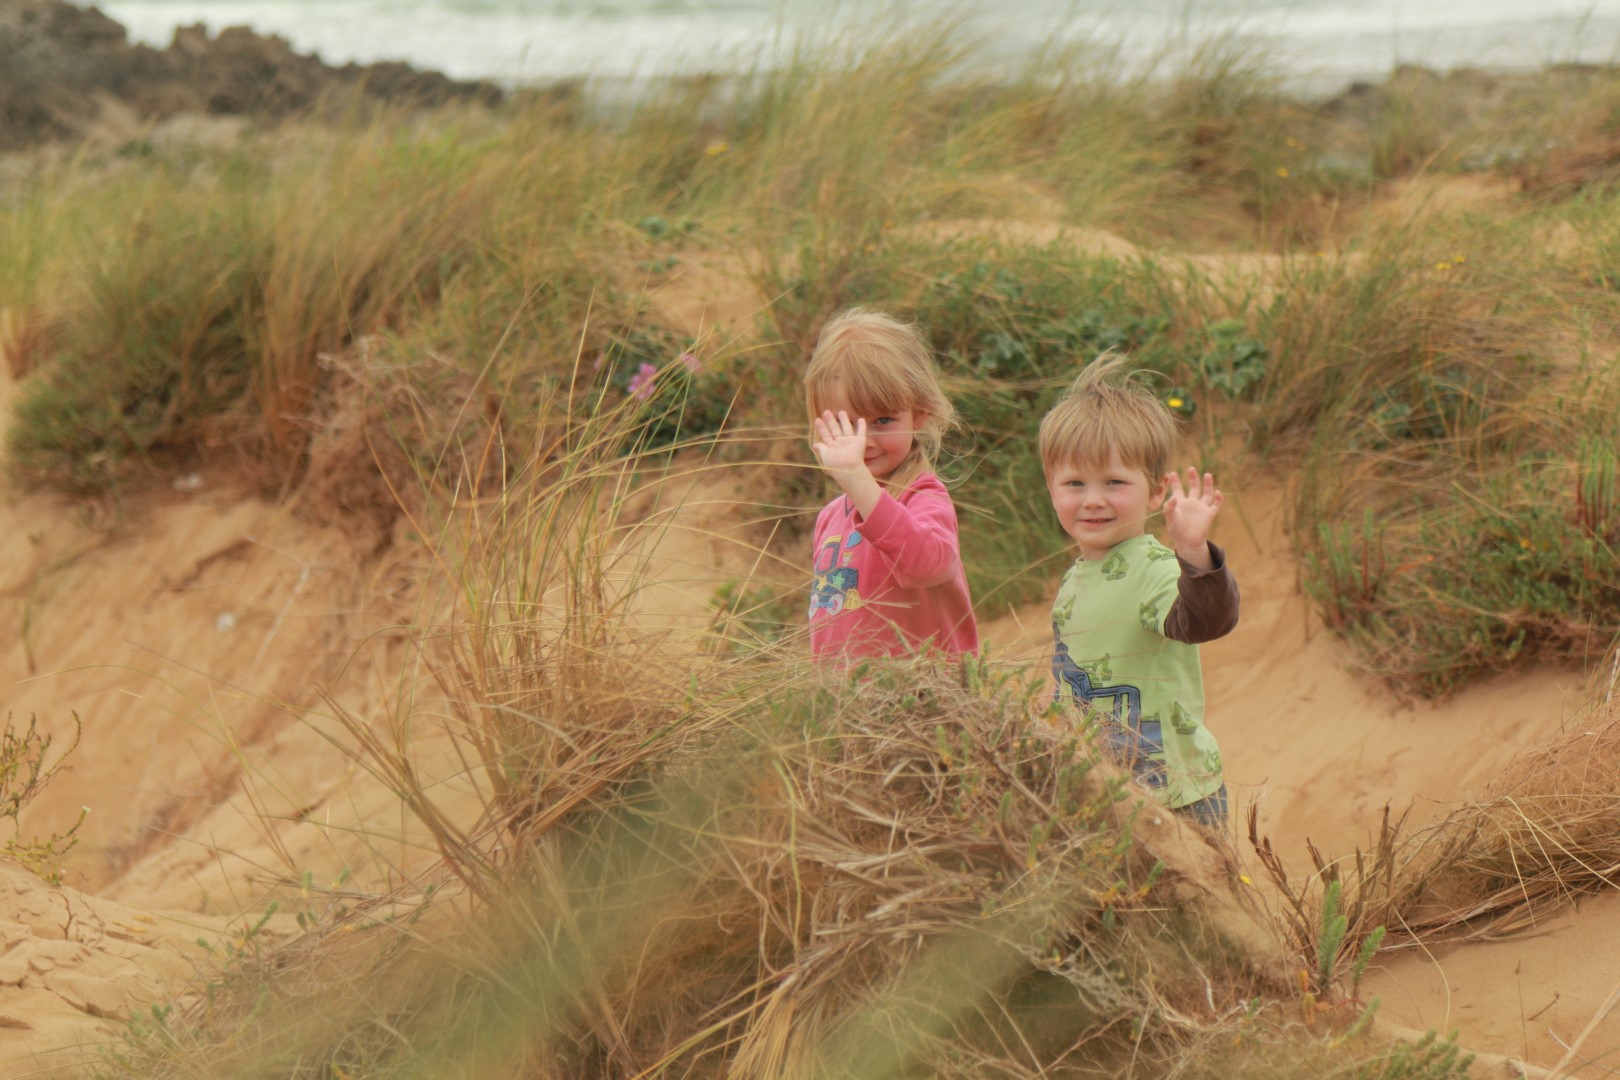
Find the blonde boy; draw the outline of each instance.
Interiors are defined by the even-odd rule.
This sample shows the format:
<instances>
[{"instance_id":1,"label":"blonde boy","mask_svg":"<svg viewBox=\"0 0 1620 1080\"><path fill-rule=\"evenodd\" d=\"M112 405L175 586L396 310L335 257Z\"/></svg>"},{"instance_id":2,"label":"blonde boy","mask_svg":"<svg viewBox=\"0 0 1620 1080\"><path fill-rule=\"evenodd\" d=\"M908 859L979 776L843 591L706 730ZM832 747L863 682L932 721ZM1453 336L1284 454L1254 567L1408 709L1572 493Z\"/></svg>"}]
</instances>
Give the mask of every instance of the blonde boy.
<instances>
[{"instance_id":1,"label":"blonde boy","mask_svg":"<svg viewBox=\"0 0 1620 1080\"><path fill-rule=\"evenodd\" d=\"M1208 539L1223 499L1210 474L1188 467L1185 479L1168 470L1176 435L1175 419L1156 397L1131 381L1121 357L1106 354L1091 364L1041 422L1039 446L1049 493L1062 527L1077 544L1079 556L1064 578L1053 606L1054 646L1053 670L1058 700L1071 699L1098 722L1108 751L1127 764L1162 804L1203 824L1225 826L1227 798L1217 743L1204 724L1204 696L1198 644L1221 637L1237 624L1239 596L1222 551ZM1146 533L1148 517L1162 507L1169 548Z\"/></svg>"}]
</instances>

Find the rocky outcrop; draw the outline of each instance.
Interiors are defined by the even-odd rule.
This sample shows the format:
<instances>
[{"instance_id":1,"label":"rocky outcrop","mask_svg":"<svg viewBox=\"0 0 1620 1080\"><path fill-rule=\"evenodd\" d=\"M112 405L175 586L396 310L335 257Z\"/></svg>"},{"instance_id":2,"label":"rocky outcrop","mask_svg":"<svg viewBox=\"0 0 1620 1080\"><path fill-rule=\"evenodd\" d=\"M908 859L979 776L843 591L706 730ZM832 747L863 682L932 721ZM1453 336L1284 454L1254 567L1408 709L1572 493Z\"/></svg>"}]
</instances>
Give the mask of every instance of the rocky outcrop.
<instances>
[{"instance_id":1,"label":"rocky outcrop","mask_svg":"<svg viewBox=\"0 0 1620 1080\"><path fill-rule=\"evenodd\" d=\"M460 101L498 104L503 92L491 83L462 82L401 63L329 66L316 56L296 53L284 39L237 27L211 35L202 26L182 27L164 50L129 42L125 28L95 8L79 7L61 0L0 0L0 151L18 149L50 140L81 136L111 105L131 112L143 122L183 113L274 117L307 111L322 103L345 103L359 97L432 106Z\"/></svg>"}]
</instances>

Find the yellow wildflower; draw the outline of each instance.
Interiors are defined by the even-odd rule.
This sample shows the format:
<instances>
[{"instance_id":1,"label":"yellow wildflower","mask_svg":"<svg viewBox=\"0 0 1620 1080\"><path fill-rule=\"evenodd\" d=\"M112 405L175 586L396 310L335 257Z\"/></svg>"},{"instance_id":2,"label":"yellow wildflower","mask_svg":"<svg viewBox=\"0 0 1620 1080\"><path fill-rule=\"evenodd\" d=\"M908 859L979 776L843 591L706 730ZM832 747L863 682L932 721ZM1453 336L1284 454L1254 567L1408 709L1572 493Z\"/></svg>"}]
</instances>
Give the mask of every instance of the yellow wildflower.
<instances>
[{"instance_id":1,"label":"yellow wildflower","mask_svg":"<svg viewBox=\"0 0 1620 1080\"><path fill-rule=\"evenodd\" d=\"M1178 409L1184 406L1184 400L1179 397L1172 396L1167 401L1168 406L1173 409Z\"/></svg>"},{"instance_id":2,"label":"yellow wildflower","mask_svg":"<svg viewBox=\"0 0 1620 1080\"><path fill-rule=\"evenodd\" d=\"M730 148L728 143L724 141L718 141L708 145L705 150L705 154L710 157L716 157L724 154L728 152Z\"/></svg>"},{"instance_id":3,"label":"yellow wildflower","mask_svg":"<svg viewBox=\"0 0 1620 1080\"><path fill-rule=\"evenodd\" d=\"M1289 169L1285 166L1279 166L1275 171L1277 176L1280 178L1288 178L1290 174Z\"/></svg>"}]
</instances>

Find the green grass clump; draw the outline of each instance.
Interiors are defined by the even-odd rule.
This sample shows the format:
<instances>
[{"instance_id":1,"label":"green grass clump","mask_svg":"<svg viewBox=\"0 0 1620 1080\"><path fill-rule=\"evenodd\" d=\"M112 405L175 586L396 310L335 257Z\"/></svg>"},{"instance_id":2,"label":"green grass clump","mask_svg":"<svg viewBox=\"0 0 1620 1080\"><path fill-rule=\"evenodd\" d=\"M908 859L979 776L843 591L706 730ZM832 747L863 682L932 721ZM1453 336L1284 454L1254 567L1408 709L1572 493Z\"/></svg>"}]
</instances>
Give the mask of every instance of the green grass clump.
<instances>
[{"instance_id":1,"label":"green grass clump","mask_svg":"<svg viewBox=\"0 0 1620 1080\"><path fill-rule=\"evenodd\" d=\"M156 457L230 447L243 454L266 449L281 459L283 475L303 449L309 415L322 382L319 358L367 334L395 327L436 301L475 233L478 198L449 162L418 142L371 132L334 153L281 160L268 145L214 161L139 161L59 178L67 191L44 186L32 197L47 206L57 199L94 199L98 207L67 226L57 223L56 295L32 298L53 322L52 355L33 360L41 373L25 387L8 441L11 466L23 479L83 492L104 492ZM0 233L28 236L38 212L0 223Z\"/></svg>"},{"instance_id":2,"label":"green grass clump","mask_svg":"<svg viewBox=\"0 0 1620 1080\"><path fill-rule=\"evenodd\" d=\"M56 360L24 388L8 438L11 466L24 480L80 491L102 490L121 477L132 461L170 442L203 439L202 426L242 399L251 383L251 362L236 315L259 254L245 216L213 200L184 199L144 184L122 192L106 221L90 222L88 233L63 242L78 260L82 304L55 332Z\"/></svg>"},{"instance_id":3,"label":"green grass clump","mask_svg":"<svg viewBox=\"0 0 1620 1080\"><path fill-rule=\"evenodd\" d=\"M1360 529L1323 525L1308 560L1309 586L1331 626L1355 633L1369 667L1427 694L1437 694L1456 688L1472 676L1497 671L1524 658L1600 657L1620 630L1620 590L1612 576L1620 534L1611 515L1596 529L1580 520L1575 486L1564 467L1529 462L1517 476L1492 477L1468 501L1425 509L1386 523L1369 519ZM1602 466L1610 484L1615 473L1611 448Z\"/></svg>"},{"instance_id":4,"label":"green grass clump","mask_svg":"<svg viewBox=\"0 0 1620 1080\"><path fill-rule=\"evenodd\" d=\"M1615 594L1604 584L1614 560L1616 535L1610 496L1616 471L1607 430L1615 398L1607 343L1593 316L1620 313L1614 300L1535 248L1541 229L1486 216L1431 226L1426 253L1379 235L1361 263L1320 259L1299 271L1258 318L1259 332L1273 360L1258 390L1255 431L1261 446L1299 453L1294 514L1307 587L1330 625L1350 636L1367 667L1397 686L1426 695L1443 694L1482 674L1534 658L1583 662L1602 653L1620 628Z\"/></svg>"},{"instance_id":5,"label":"green grass clump","mask_svg":"<svg viewBox=\"0 0 1620 1080\"><path fill-rule=\"evenodd\" d=\"M955 467L961 478L953 493L964 521L962 550L976 604L991 611L1042 596L1053 573L1073 547L1054 520L1035 441L1041 417L1084 366L1106 349L1127 350L1142 366L1180 367L1168 335L1176 312L1133 290L1143 271L1114 260L1078 258L1054 246L1044 250L982 252L968 262L934 277L917 301L961 417L964 433ZM1159 383L1167 391L1173 381L1166 376Z\"/></svg>"}]
</instances>

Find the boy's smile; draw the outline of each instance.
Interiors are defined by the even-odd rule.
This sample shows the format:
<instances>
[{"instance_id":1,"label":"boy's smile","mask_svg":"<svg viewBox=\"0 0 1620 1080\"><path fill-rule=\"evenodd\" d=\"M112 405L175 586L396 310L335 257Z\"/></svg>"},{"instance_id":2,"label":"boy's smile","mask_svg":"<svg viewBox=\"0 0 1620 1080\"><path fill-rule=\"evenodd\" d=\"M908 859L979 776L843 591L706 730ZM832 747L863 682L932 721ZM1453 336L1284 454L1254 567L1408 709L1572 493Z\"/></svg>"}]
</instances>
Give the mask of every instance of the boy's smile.
<instances>
[{"instance_id":1,"label":"boy's smile","mask_svg":"<svg viewBox=\"0 0 1620 1080\"><path fill-rule=\"evenodd\" d=\"M1127 465L1119 459L1117 451L1111 451L1107 462L1101 464L1076 462L1056 466L1046 478L1054 509L1065 532L1077 542L1082 557L1088 560L1103 560L1111 548L1123 541L1144 534L1148 515L1162 505L1165 494L1163 480L1151 480L1141 467Z\"/></svg>"}]
</instances>

